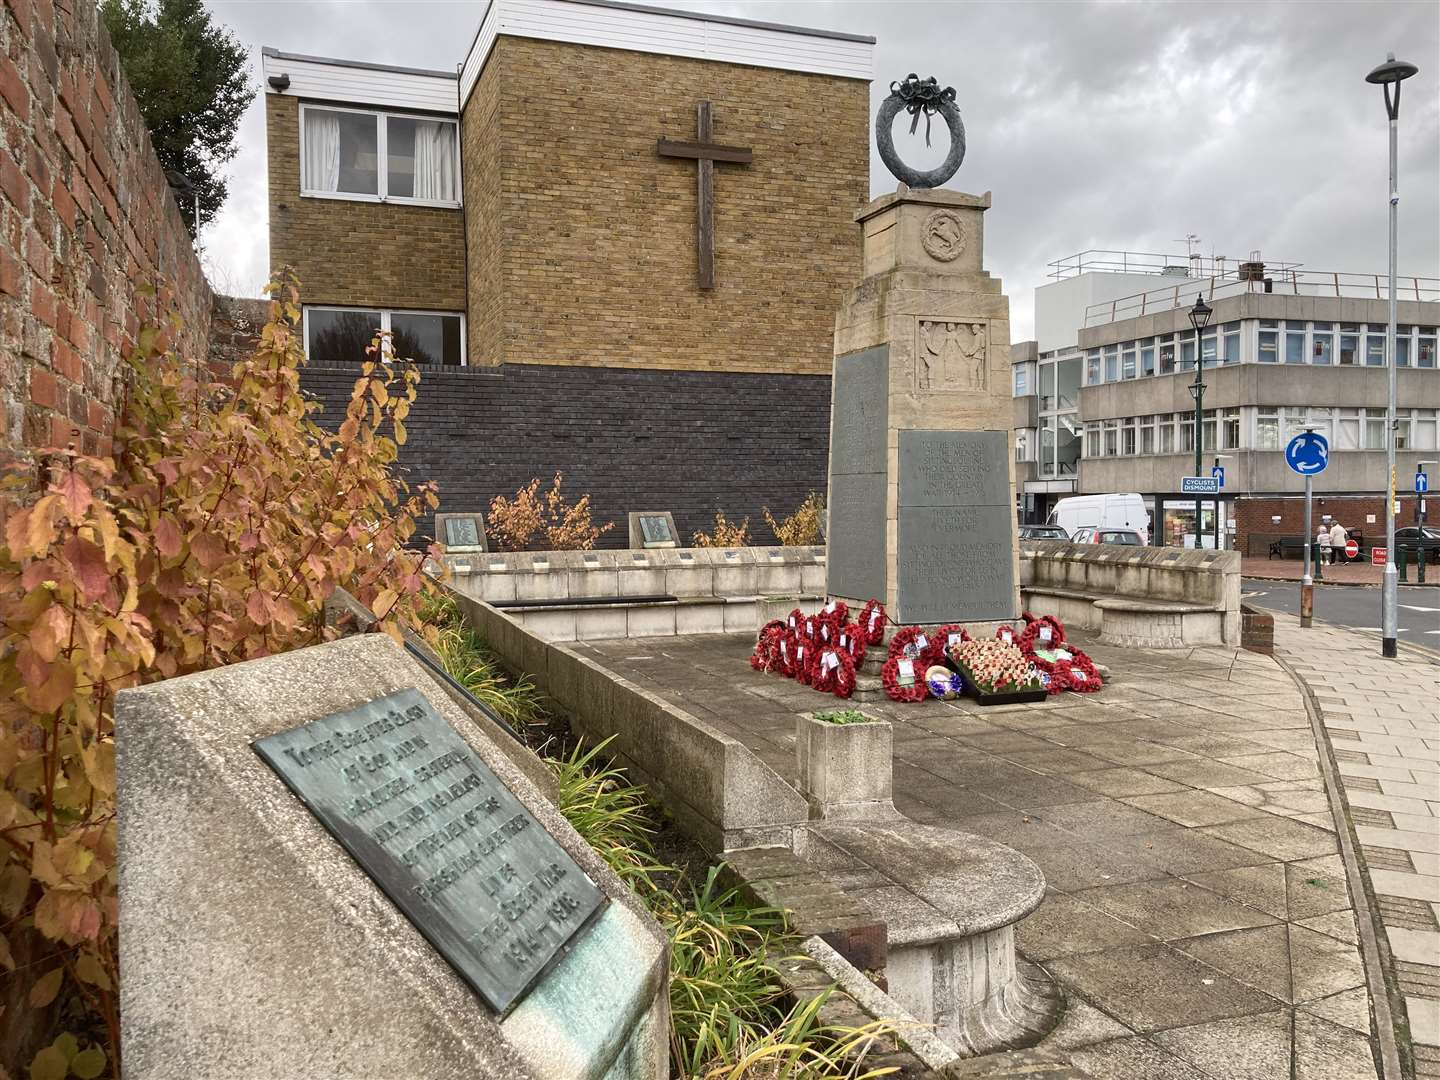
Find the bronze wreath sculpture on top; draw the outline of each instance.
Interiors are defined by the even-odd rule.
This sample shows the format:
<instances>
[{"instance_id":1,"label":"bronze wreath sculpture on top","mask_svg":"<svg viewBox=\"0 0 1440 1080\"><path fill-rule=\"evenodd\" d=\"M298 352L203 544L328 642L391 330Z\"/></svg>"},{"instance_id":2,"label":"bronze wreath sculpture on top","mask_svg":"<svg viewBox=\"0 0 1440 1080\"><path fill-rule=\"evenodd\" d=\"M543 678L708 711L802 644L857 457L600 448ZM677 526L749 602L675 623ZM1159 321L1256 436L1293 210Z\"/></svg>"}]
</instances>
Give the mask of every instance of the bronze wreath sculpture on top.
<instances>
[{"instance_id":1,"label":"bronze wreath sculpture on top","mask_svg":"<svg viewBox=\"0 0 1440 1080\"><path fill-rule=\"evenodd\" d=\"M934 188L943 185L955 174L963 160L966 150L965 130L955 101L954 87L940 88L934 76L922 80L914 73L910 73L903 82L892 82L890 95L882 103L876 119L876 141L881 158L893 175L912 188ZM895 150L891 128L895 117L903 110L912 115L911 133L916 132L922 114L927 122L926 141L929 146L931 116L938 113L945 121L950 135L950 150L944 162L936 168L925 171L912 169L901 160Z\"/></svg>"}]
</instances>

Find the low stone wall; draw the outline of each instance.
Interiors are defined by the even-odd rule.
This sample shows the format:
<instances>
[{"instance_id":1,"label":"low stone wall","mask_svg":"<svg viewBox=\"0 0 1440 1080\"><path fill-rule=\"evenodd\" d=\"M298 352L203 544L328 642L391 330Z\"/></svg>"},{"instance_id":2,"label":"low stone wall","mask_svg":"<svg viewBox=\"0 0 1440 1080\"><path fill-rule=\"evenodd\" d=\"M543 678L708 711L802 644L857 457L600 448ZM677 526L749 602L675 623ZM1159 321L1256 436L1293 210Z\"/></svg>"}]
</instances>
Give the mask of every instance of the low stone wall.
<instances>
[{"instance_id":1,"label":"low stone wall","mask_svg":"<svg viewBox=\"0 0 1440 1080\"><path fill-rule=\"evenodd\" d=\"M466 595L489 602L508 603L542 600L669 596L679 598L705 597L748 598L806 595L824 596L825 588L825 547L684 548L629 550L506 552L446 555L445 560L453 575L452 586Z\"/></svg>"},{"instance_id":2,"label":"low stone wall","mask_svg":"<svg viewBox=\"0 0 1440 1080\"><path fill-rule=\"evenodd\" d=\"M1026 541L1021 544L1021 592L1026 608L1036 614L1053 614L1067 623L1100 631L1102 640L1119 645L1164 648L1240 644L1241 561L1239 552L1104 545L1077 545L1056 541Z\"/></svg>"},{"instance_id":3,"label":"low stone wall","mask_svg":"<svg viewBox=\"0 0 1440 1080\"><path fill-rule=\"evenodd\" d=\"M718 853L734 848L790 844L794 827L808 820L806 800L743 744L593 662L566 645L551 642L488 603L458 593L456 602L467 621L507 669L527 675L557 707L571 717L573 730L591 744L614 736L609 748L673 816L680 828L709 852Z\"/></svg>"}]
</instances>

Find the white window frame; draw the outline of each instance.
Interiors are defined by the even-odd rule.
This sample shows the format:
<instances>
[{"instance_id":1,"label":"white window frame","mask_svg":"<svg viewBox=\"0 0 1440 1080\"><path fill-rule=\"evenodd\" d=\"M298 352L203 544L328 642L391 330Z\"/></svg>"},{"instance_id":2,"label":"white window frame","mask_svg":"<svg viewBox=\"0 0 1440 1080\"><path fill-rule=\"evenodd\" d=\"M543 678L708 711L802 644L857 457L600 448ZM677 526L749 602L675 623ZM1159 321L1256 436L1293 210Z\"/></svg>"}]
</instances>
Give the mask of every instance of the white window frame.
<instances>
[{"instance_id":1,"label":"white window frame","mask_svg":"<svg viewBox=\"0 0 1440 1080\"><path fill-rule=\"evenodd\" d=\"M460 208L463 204L463 189L461 178L459 121L448 116L414 112L347 107L320 102L306 103L300 105L299 130L299 148L300 174L302 178L301 197L343 201L351 201L444 208ZM376 118L377 136L377 194L321 191L303 188L306 114L310 109L334 112L368 115ZM461 198L454 201L438 200L388 195L388 117L450 123L455 133L456 157L456 188Z\"/></svg>"},{"instance_id":2,"label":"white window frame","mask_svg":"<svg viewBox=\"0 0 1440 1080\"><path fill-rule=\"evenodd\" d=\"M465 313L460 311L413 309L391 309L362 305L338 305L316 304L302 306L302 344L308 358L310 319L311 311L331 311L335 312L358 311L378 311L381 318L380 332L391 333L391 317L396 314L460 317L461 358L460 367L468 367L467 329ZM422 368L443 368L453 366L441 363L429 364L416 361ZM356 360L357 364L365 361L363 356ZM391 360L402 359L392 356Z\"/></svg>"}]
</instances>

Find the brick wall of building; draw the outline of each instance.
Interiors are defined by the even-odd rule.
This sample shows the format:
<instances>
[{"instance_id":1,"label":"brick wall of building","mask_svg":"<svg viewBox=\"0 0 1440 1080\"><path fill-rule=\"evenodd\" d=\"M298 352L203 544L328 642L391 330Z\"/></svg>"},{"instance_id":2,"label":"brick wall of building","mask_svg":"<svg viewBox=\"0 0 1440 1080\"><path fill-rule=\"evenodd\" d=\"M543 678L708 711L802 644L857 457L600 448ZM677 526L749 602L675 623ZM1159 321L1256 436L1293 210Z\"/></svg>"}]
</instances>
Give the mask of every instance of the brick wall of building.
<instances>
[{"instance_id":1,"label":"brick wall of building","mask_svg":"<svg viewBox=\"0 0 1440 1080\"><path fill-rule=\"evenodd\" d=\"M0 309L0 456L73 441L89 453L107 448L122 352L144 321L155 321L155 303L140 287L148 283L166 282L184 325L176 343L187 355L202 356L209 329L211 293L113 48L89 0L5 0L0 12Z\"/></svg>"},{"instance_id":2,"label":"brick wall of building","mask_svg":"<svg viewBox=\"0 0 1440 1080\"><path fill-rule=\"evenodd\" d=\"M1269 540L1277 536L1298 537L1304 534L1304 496L1289 497L1241 497L1235 502L1236 548L1243 553L1264 556L1267 552ZM1317 494L1312 497L1312 526L1317 529L1327 514L1353 532L1357 530L1363 535L1365 547L1383 546L1385 531L1385 501L1383 496L1365 495L1346 496ZM1412 494L1401 493L1397 528L1416 524L1417 499ZM1432 500L1427 505L1427 520L1433 523L1440 518L1440 507ZM1271 520L1276 514L1282 519L1277 524ZM1374 515L1374 523L1366 521L1369 515Z\"/></svg>"},{"instance_id":3,"label":"brick wall of building","mask_svg":"<svg viewBox=\"0 0 1440 1080\"><path fill-rule=\"evenodd\" d=\"M271 267L293 266L299 275L305 303L462 311L465 306L465 260L462 210L300 196L299 99L288 95L266 94Z\"/></svg>"},{"instance_id":4,"label":"brick wall of building","mask_svg":"<svg viewBox=\"0 0 1440 1080\"><path fill-rule=\"evenodd\" d=\"M814 376L571 368L548 365L509 365L487 369L426 368L399 461L416 478L439 481L442 511L487 510L494 495L510 495L537 476L547 485L557 468L566 474L562 489L573 498L590 493L596 521L616 521L601 546L627 546L626 513L636 510L672 510L682 537L712 526L717 508L734 520L749 516L756 543L775 543L760 513L767 504L778 518L790 512L812 491L825 492L830 379ZM306 367L301 385L326 405L320 422L338 422L356 377L353 367Z\"/></svg>"},{"instance_id":5,"label":"brick wall of building","mask_svg":"<svg viewBox=\"0 0 1440 1080\"><path fill-rule=\"evenodd\" d=\"M473 363L525 363L829 374L834 313L843 291L853 285L859 272L860 234L851 214L868 198L869 85L862 81L539 40L501 36L463 116L472 308L470 326ZM696 140L696 103L713 101L715 142L753 147L752 165L715 165L717 287L705 292L696 287L696 163L657 156L656 139Z\"/></svg>"}]
</instances>

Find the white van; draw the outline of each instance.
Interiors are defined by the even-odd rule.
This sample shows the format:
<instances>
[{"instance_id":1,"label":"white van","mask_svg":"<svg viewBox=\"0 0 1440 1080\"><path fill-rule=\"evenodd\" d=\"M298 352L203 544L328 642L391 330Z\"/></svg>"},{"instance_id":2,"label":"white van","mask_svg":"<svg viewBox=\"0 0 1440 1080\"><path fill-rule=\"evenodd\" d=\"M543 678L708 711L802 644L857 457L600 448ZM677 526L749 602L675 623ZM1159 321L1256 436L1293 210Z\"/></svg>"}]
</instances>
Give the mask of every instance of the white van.
<instances>
[{"instance_id":1,"label":"white van","mask_svg":"<svg viewBox=\"0 0 1440 1080\"><path fill-rule=\"evenodd\" d=\"M1060 525L1071 537L1082 527L1131 529L1137 531L1146 545L1150 543L1149 515L1141 495L1137 493L1117 493L1066 497L1058 501L1049 518L1049 524Z\"/></svg>"}]
</instances>

